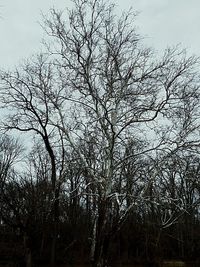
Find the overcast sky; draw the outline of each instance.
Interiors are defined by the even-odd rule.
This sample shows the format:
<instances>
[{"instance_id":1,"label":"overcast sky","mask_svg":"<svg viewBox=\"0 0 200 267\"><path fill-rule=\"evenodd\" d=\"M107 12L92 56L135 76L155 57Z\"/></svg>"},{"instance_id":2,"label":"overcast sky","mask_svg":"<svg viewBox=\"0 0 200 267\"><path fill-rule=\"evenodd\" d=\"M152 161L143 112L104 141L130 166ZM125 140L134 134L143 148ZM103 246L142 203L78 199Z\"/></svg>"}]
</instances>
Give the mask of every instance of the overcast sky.
<instances>
[{"instance_id":1,"label":"overcast sky","mask_svg":"<svg viewBox=\"0 0 200 267\"><path fill-rule=\"evenodd\" d=\"M199 13L200 9L200 0L112 0L122 9L127 9L133 5L134 10L141 12L140 13L136 22L139 29L139 33L146 37L145 42L159 50L163 49L169 45L175 45L180 42L184 48L188 48L189 52L200 55L200 17ZM0 0L0 15L1 13L0 26L1 41L0 44L0 66L5 68L17 65L20 60L27 57L40 50L42 34L42 30L39 24L41 20L41 12L47 13L50 7L54 6L54 7L62 9L70 5L70 0Z\"/></svg>"}]
</instances>

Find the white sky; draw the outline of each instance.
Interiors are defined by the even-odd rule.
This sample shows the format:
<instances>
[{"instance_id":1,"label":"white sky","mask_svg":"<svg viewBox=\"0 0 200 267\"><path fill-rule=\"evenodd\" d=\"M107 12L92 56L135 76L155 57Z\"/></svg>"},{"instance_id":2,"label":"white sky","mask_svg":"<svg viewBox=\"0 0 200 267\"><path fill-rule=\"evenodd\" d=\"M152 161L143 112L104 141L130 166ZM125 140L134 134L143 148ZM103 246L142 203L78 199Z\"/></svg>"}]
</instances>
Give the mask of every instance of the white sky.
<instances>
[{"instance_id":1,"label":"white sky","mask_svg":"<svg viewBox=\"0 0 200 267\"><path fill-rule=\"evenodd\" d=\"M136 24L139 28L139 33L146 37L145 42L158 50L163 49L169 45L175 45L180 42L184 48L188 48L189 52L200 55L200 13L200 0L110 0L117 4L121 9L127 9L131 6L133 6L134 10L140 11ZM70 0L0 0L0 13L2 18L0 20L0 67L11 67L18 64L21 59L28 57L32 54L40 50L41 45L40 43L42 36L42 30L39 24L41 20L41 11L47 13L50 7L54 6L62 9L70 5Z\"/></svg>"}]
</instances>

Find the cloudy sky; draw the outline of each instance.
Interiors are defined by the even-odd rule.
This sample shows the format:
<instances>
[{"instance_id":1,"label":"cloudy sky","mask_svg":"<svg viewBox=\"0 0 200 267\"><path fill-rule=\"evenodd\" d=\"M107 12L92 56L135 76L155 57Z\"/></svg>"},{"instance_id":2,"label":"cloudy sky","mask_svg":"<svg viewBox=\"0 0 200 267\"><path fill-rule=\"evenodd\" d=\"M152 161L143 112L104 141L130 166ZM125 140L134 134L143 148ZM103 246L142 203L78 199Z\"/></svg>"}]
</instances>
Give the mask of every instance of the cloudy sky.
<instances>
[{"instance_id":1,"label":"cloudy sky","mask_svg":"<svg viewBox=\"0 0 200 267\"><path fill-rule=\"evenodd\" d=\"M181 43L183 47L188 49L190 53L194 53L200 55L200 17L199 13L200 9L200 0L112 0L117 4L120 9L127 9L132 6L136 10L140 12L136 23L139 29L139 33L146 37L145 42L158 50L162 50L169 45L174 45ZM50 7L54 6L54 7L62 9L70 5L70 0L0 0L0 12L1 16L0 23L0 32L1 36L0 49L0 57L1 67L7 68L18 64L21 59L28 57L39 50L41 46L41 40L43 33L39 23L41 20L41 12L47 13Z\"/></svg>"}]
</instances>

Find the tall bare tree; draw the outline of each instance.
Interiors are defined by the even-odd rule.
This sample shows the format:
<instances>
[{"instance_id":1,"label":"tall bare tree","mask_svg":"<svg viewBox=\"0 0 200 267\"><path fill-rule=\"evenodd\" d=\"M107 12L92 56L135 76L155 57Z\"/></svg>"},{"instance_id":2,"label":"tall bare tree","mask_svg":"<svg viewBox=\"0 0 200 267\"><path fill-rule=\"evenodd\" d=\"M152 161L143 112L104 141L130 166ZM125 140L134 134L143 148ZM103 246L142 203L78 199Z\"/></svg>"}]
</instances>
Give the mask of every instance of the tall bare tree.
<instances>
[{"instance_id":1,"label":"tall bare tree","mask_svg":"<svg viewBox=\"0 0 200 267\"><path fill-rule=\"evenodd\" d=\"M45 28L49 36L53 37L52 45L47 45L49 51L60 74L60 78L65 88L62 92L63 101L61 106L55 106L60 117L60 121L54 123L63 133L64 137L79 155L85 168L88 183L87 187L93 185L92 194L97 200L98 205L94 211L94 224L91 251L91 256L95 266L105 266L106 248L109 241L108 235L110 210L113 202L119 204L121 212L118 223L123 219L131 208L136 204L134 200L125 210L123 197L115 186L121 172L122 167L127 160L134 160L138 155L148 156L151 152L161 149L166 152L174 150L180 143L181 132L184 132L186 141L194 126L194 121L190 120L193 110L187 108L187 103L192 102L194 107L198 106L198 90L196 70L198 60L194 57L187 58L185 53L177 48L167 49L159 60L151 49L144 48L138 35L133 26L135 15L130 11L117 18L114 12L114 5L101 0L84 1L73 0L74 8L67 13L67 21L63 13L52 10L50 18L45 19ZM138 146L128 155L124 152L130 140L142 145ZM70 107L72 120L68 120L66 116L66 107ZM77 146L77 140L81 140L88 148ZM146 188L141 192L141 196L146 195ZM181 116L185 107L187 116ZM177 119L181 126L177 128Z\"/></svg>"}]
</instances>

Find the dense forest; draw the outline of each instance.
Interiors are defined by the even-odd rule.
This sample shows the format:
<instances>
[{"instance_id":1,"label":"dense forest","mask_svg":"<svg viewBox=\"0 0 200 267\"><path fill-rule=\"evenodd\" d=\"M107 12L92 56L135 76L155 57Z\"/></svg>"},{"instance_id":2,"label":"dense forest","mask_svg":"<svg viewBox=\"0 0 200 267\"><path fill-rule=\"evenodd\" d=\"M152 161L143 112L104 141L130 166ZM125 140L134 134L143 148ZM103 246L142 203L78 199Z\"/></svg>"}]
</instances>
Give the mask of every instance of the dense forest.
<instances>
[{"instance_id":1,"label":"dense forest","mask_svg":"<svg viewBox=\"0 0 200 267\"><path fill-rule=\"evenodd\" d=\"M13 71L1 71L0 76L0 211L0 264L9 264L13 266L29 266L87 263L95 267L117 266L117 264L148 264L145 266L158 266L165 259L177 259L199 263L200 239L200 159L199 155L200 137L200 89L199 58L189 55L179 47L167 48L162 55L145 46L143 38L138 34L135 25L136 14L131 10L120 15L116 12L115 5L103 0L73 0L73 8L61 12L55 9L43 17L43 27L46 34L43 51L26 61Z\"/></svg>"}]
</instances>

